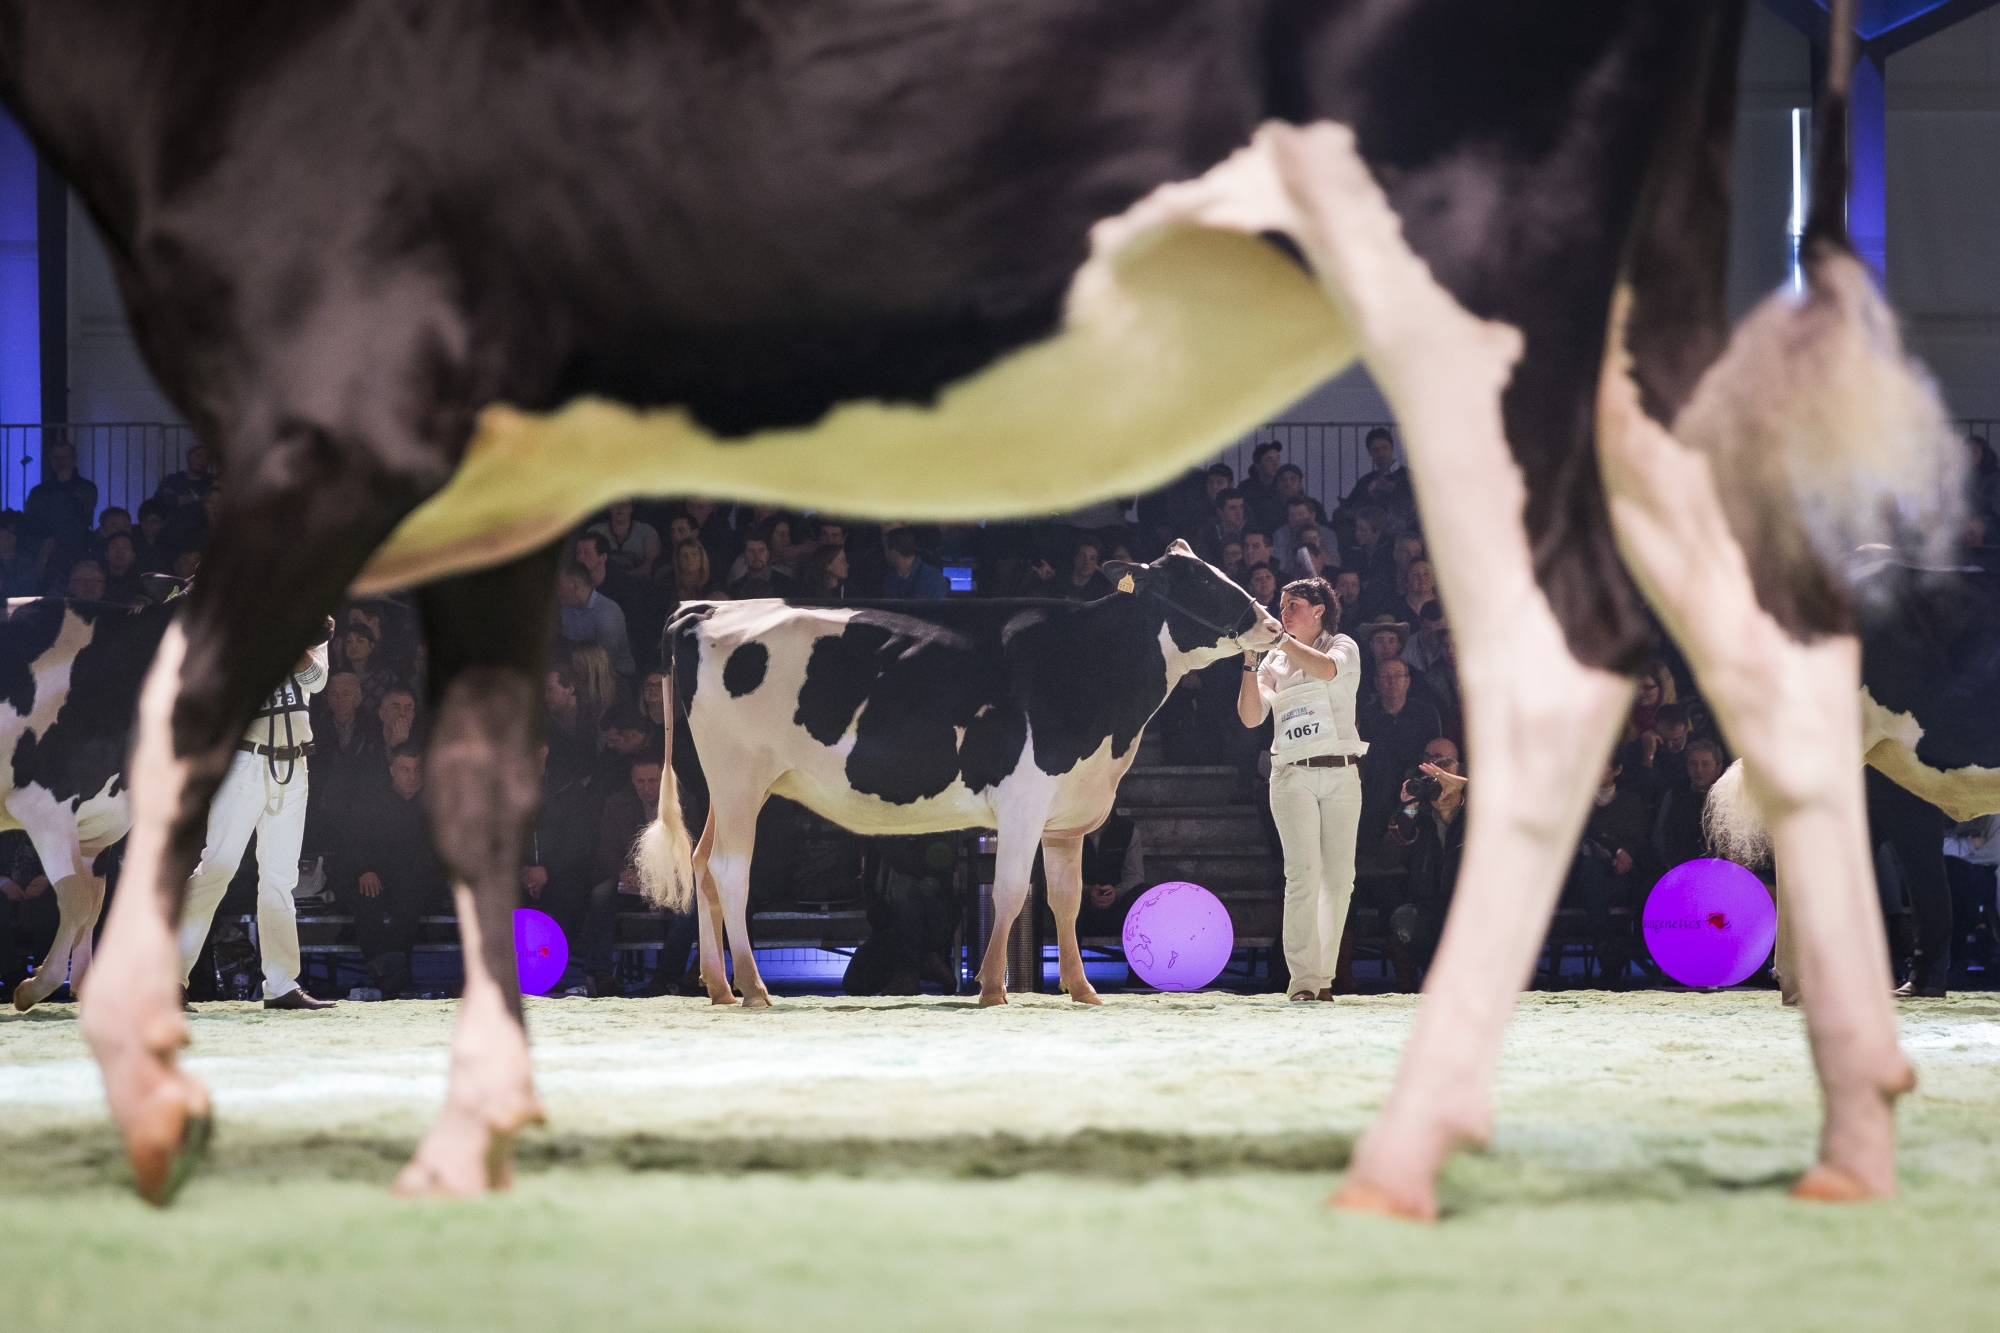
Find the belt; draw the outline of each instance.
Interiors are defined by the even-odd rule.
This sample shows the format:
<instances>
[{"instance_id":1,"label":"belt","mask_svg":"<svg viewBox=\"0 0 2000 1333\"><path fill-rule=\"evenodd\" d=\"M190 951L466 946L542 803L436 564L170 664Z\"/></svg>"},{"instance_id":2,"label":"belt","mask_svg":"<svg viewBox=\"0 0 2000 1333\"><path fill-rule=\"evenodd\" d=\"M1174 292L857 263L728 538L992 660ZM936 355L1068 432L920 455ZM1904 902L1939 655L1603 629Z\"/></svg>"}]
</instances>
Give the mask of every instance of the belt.
<instances>
[{"instance_id":1,"label":"belt","mask_svg":"<svg viewBox=\"0 0 2000 1333\"><path fill-rule=\"evenodd\" d=\"M1314 768L1339 768L1359 765L1361 756L1341 754L1317 756L1295 761L1288 761L1287 766Z\"/></svg>"},{"instance_id":2,"label":"belt","mask_svg":"<svg viewBox=\"0 0 2000 1333\"><path fill-rule=\"evenodd\" d=\"M281 747L274 747L243 741L236 747L240 751L260 755L279 761L292 761L314 754L314 744L309 741L297 746Z\"/></svg>"}]
</instances>

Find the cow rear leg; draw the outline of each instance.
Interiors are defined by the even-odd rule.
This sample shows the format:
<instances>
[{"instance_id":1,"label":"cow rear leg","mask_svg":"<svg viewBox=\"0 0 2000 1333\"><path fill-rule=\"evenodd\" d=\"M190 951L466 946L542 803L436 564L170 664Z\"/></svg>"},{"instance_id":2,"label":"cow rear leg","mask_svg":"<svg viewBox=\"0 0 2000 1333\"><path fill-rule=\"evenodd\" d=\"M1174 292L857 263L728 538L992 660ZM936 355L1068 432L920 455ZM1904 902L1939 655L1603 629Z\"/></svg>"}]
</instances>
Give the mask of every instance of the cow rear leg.
<instances>
[{"instance_id":1,"label":"cow rear leg","mask_svg":"<svg viewBox=\"0 0 2000 1333\"><path fill-rule=\"evenodd\" d=\"M1050 906L1057 930L1061 987L1075 1002L1095 1005L1103 1002L1084 973L1077 931L1077 923L1082 901L1082 863L1083 835L1067 836L1045 835L1042 841L1045 874Z\"/></svg>"},{"instance_id":2,"label":"cow rear leg","mask_svg":"<svg viewBox=\"0 0 2000 1333\"><path fill-rule=\"evenodd\" d=\"M1868 846L1862 776L1859 644L1846 635L1802 643L1785 632L1757 601L1744 549L1730 529L1707 458L1670 435L1641 410L1622 349L1613 348L1600 397L1600 446L1613 517L1625 557L1684 649L1721 726L1743 759L1746 783L1769 831L1782 886L1781 982L1801 996L1826 1110L1818 1165L1797 1187L1803 1196L1833 1199L1887 1194L1894 1190L1894 1099L1914 1085L1912 1068L1898 1047L1886 943Z\"/></svg>"},{"instance_id":3,"label":"cow rear leg","mask_svg":"<svg viewBox=\"0 0 2000 1333\"><path fill-rule=\"evenodd\" d=\"M84 869L53 884L59 912L59 925L51 946L33 974L18 984L11 999L18 1012L30 1009L68 982L73 996L80 991L82 978L91 958L91 935L103 903L104 883Z\"/></svg>"},{"instance_id":4,"label":"cow rear leg","mask_svg":"<svg viewBox=\"0 0 2000 1333\"><path fill-rule=\"evenodd\" d=\"M1007 945L1013 924L1029 900L1034 852L1037 845L1040 817L1033 821L1004 821L999 831L999 841L992 892L993 916L992 929L977 977L982 1007L1007 1004Z\"/></svg>"},{"instance_id":5,"label":"cow rear leg","mask_svg":"<svg viewBox=\"0 0 2000 1333\"><path fill-rule=\"evenodd\" d=\"M741 1003L747 1008L770 1007L772 1000L755 963L748 923L750 871L757 819L764 798L746 789L725 788L719 782L712 786L710 825L713 837L705 830L703 843L711 845L704 872L697 871L697 892L714 894L713 907L726 934L736 989L741 993ZM721 1004L714 981L709 981L711 1000ZM726 980L722 985L723 994L729 990Z\"/></svg>"},{"instance_id":6,"label":"cow rear leg","mask_svg":"<svg viewBox=\"0 0 2000 1333\"><path fill-rule=\"evenodd\" d=\"M495 569L446 581L423 590L420 602L430 648L432 697L440 700L426 758L424 799L439 857L453 880L466 979L452 1042L448 1095L437 1120L395 1183L398 1194L473 1194L510 1185L514 1136L543 1117L534 1089L515 962L513 915L520 898L520 869L540 790L536 763L547 624L554 613L554 551L544 551Z\"/></svg>"},{"instance_id":7,"label":"cow rear leg","mask_svg":"<svg viewBox=\"0 0 2000 1333\"><path fill-rule=\"evenodd\" d=\"M729 980L723 949L721 899L709 867L714 838L715 819L712 807L692 857L692 870L696 886L696 902L701 978L713 1005L734 1005L739 1003Z\"/></svg>"},{"instance_id":8,"label":"cow rear leg","mask_svg":"<svg viewBox=\"0 0 2000 1333\"><path fill-rule=\"evenodd\" d=\"M299 424L242 460L183 614L166 632L142 688L130 771L133 819L121 882L80 1008L80 1026L103 1071L106 1095L144 1198L163 1204L177 1186L205 1136L208 1099L198 1082L176 1067L175 1053L188 1039L180 1007L180 973L176 930L188 878L205 840L207 807L255 710L324 631L325 619L375 546L442 476L383 466L352 440Z\"/></svg>"}]
</instances>

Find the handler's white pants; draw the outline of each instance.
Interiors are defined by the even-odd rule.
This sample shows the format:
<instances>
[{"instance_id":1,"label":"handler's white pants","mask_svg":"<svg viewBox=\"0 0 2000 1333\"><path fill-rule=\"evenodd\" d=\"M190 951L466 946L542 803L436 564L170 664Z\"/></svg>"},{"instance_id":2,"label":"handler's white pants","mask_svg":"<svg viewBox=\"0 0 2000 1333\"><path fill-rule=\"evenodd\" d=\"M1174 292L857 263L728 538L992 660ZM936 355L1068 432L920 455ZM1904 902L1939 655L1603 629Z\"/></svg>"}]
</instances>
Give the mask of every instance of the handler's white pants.
<instances>
[{"instance_id":1,"label":"handler's white pants","mask_svg":"<svg viewBox=\"0 0 2000 1333\"><path fill-rule=\"evenodd\" d=\"M1284 950L1290 977L1286 993L1317 992L1331 985L1353 888L1357 834L1363 798L1358 767L1308 768L1292 764L1274 764L1270 786L1271 811L1283 846L1285 889L1283 917Z\"/></svg>"},{"instance_id":2,"label":"handler's white pants","mask_svg":"<svg viewBox=\"0 0 2000 1333\"><path fill-rule=\"evenodd\" d=\"M258 835L258 941L264 969L264 999L274 999L296 988L301 962L294 899L307 805L307 761L277 764L277 775L291 780L282 784L271 775L268 757L238 750L210 808L204 853L189 882L179 933L184 986L208 934L214 913L241 863L251 835Z\"/></svg>"}]
</instances>

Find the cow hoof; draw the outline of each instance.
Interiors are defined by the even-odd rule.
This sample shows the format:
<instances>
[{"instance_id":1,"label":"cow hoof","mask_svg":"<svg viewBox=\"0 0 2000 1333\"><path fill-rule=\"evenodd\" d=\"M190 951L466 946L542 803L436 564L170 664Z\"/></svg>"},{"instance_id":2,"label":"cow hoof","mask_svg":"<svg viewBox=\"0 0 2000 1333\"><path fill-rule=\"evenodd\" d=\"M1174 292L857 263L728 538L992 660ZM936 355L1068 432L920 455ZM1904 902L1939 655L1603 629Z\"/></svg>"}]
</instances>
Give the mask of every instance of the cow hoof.
<instances>
[{"instance_id":1,"label":"cow hoof","mask_svg":"<svg viewBox=\"0 0 2000 1333\"><path fill-rule=\"evenodd\" d=\"M129 1124L121 1126L137 1192L145 1201L159 1208L168 1205L192 1176L205 1155L212 1135L213 1119L206 1090L198 1080L179 1074L175 1081L160 1085Z\"/></svg>"},{"instance_id":2,"label":"cow hoof","mask_svg":"<svg viewBox=\"0 0 2000 1333\"><path fill-rule=\"evenodd\" d=\"M19 982L12 992L12 1005L18 1012L28 1012L42 997L32 992L33 980L32 976Z\"/></svg>"},{"instance_id":3,"label":"cow hoof","mask_svg":"<svg viewBox=\"0 0 2000 1333\"><path fill-rule=\"evenodd\" d=\"M1882 1193L1872 1189L1858 1177L1840 1168L1821 1163L1813 1165L1790 1190L1792 1197L1806 1201L1825 1203L1843 1203L1860 1202L1882 1197Z\"/></svg>"},{"instance_id":4,"label":"cow hoof","mask_svg":"<svg viewBox=\"0 0 2000 1333\"><path fill-rule=\"evenodd\" d=\"M474 1115L448 1107L396 1180L393 1192L400 1197L466 1197L510 1188L513 1181L514 1144L521 1128L544 1121L538 1105L531 1105L529 1109L499 1125L487 1124Z\"/></svg>"},{"instance_id":5,"label":"cow hoof","mask_svg":"<svg viewBox=\"0 0 2000 1333\"><path fill-rule=\"evenodd\" d=\"M732 990L725 988L719 992L711 989L709 995L712 1006L733 1006L741 1003Z\"/></svg>"},{"instance_id":6,"label":"cow hoof","mask_svg":"<svg viewBox=\"0 0 2000 1333\"><path fill-rule=\"evenodd\" d=\"M1437 1214L1434 1200L1427 1198L1415 1203L1399 1198L1387 1190L1366 1181L1352 1180L1345 1183L1326 1200L1324 1207L1335 1210L1378 1215L1426 1223L1435 1222Z\"/></svg>"},{"instance_id":7,"label":"cow hoof","mask_svg":"<svg viewBox=\"0 0 2000 1333\"><path fill-rule=\"evenodd\" d=\"M767 991L759 990L745 993L741 1003L746 1009L767 1008L774 1008L772 999Z\"/></svg>"},{"instance_id":8,"label":"cow hoof","mask_svg":"<svg viewBox=\"0 0 2000 1333\"><path fill-rule=\"evenodd\" d=\"M994 989L988 989L982 988L979 998L979 1003L981 1007L1003 1006L1008 1004L1008 995L1004 988Z\"/></svg>"},{"instance_id":9,"label":"cow hoof","mask_svg":"<svg viewBox=\"0 0 2000 1333\"><path fill-rule=\"evenodd\" d=\"M1079 986L1069 986L1065 987L1073 1002L1086 1005L1102 1005L1103 1001L1097 992L1087 982Z\"/></svg>"}]
</instances>

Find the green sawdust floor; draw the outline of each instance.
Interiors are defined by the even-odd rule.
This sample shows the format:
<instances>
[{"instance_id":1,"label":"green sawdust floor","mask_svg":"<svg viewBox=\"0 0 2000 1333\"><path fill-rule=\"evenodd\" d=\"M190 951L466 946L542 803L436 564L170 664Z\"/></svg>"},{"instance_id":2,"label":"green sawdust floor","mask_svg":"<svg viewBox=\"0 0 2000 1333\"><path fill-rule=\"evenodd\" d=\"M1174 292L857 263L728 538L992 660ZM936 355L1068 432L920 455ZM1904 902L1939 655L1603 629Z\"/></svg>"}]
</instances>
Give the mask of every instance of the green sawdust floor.
<instances>
[{"instance_id":1,"label":"green sawdust floor","mask_svg":"<svg viewBox=\"0 0 2000 1333\"><path fill-rule=\"evenodd\" d=\"M209 1080L222 1118L214 1161L171 1212L146 1210L127 1193L95 1080L66 1008L0 1019L0 1201L12 1224L0 1250L0 1329L714 1329L1255 1328L1294 1318L1337 1328L1564 1329L1988 1329L2000 1326L2000 997L1909 1004L1903 1036L1924 1083L1902 1110L1903 1197L1890 1203L1832 1209L1791 1203L1783 1189L1811 1161L1817 1104L1798 1019L1766 992L1526 995L1502 1067L1496 1144L1448 1168L1445 1223L1430 1229L1321 1211L1353 1139L1385 1092L1414 1004L1400 997L1289 1006L1274 997L1117 997L1095 1012L1042 996L990 1013L953 1001L786 1000L775 1013L720 1011L689 1001L532 1001L530 1019L550 1127L524 1143L520 1185L493 1200L396 1203L385 1187L441 1098L450 1004L346 1005L325 1016L204 1005L189 1062Z\"/></svg>"}]
</instances>

